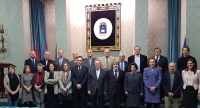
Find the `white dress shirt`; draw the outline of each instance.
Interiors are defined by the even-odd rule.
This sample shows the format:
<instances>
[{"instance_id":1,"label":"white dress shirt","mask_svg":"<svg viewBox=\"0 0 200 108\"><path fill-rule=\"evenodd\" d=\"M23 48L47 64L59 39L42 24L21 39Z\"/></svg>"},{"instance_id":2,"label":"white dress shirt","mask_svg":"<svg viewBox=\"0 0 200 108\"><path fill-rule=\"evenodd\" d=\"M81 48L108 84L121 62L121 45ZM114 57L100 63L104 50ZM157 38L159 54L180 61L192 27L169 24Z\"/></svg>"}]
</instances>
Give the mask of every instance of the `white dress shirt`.
<instances>
[{"instance_id":1,"label":"white dress shirt","mask_svg":"<svg viewBox=\"0 0 200 108\"><path fill-rule=\"evenodd\" d=\"M98 80L100 72L100 69L96 69L96 73L97 79Z\"/></svg>"},{"instance_id":2,"label":"white dress shirt","mask_svg":"<svg viewBox=\"0 0 200 108\"><path fill-rule=\"evenodd\" d=\"M136 56L138 55L135 55L135 63L137 64L138 68L137 72L140 72L140 55Z\"/></svg>"}]
</instances>

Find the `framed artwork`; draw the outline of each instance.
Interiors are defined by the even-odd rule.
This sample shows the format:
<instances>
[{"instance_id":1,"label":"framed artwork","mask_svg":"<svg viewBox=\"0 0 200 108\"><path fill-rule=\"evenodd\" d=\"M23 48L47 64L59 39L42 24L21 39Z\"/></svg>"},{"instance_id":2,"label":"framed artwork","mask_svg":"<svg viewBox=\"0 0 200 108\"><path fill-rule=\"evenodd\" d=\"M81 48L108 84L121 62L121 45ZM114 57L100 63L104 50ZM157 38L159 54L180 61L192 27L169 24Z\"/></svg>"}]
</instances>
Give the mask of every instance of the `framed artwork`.
<instances>
[{"instance_id":1,"label":"framed artwork","mask_svg":"<svg viewBox=\"0 0 200 108\"><path fill-rule=\"evenodd\" d=\"M111 50L120 50L121 46L120 44L121 38L121 3L112 3L108 4L104 4L92 5L86 6L86 50L91 49L94 51L102 51L106 48L108 48Z\"/></svg>"}]
</instances>

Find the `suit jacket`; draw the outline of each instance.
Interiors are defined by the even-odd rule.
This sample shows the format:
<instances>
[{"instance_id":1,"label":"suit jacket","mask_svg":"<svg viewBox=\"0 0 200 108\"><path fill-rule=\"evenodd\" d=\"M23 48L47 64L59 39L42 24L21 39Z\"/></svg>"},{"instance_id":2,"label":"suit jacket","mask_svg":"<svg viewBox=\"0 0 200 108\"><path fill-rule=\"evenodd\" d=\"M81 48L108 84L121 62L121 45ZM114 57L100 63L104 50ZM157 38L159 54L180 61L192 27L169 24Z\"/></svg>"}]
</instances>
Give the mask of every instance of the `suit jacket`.
<instances>
[{"instance_id":1,"label":"suit jacket","mask_svg":"<svg viewBox=\"0 0 200 108\"><path fill-rule=\"evenodd\" d=\"M58 71L62 71L62 66L64 62L70 63L69 62L69 60L63 57L62 65L60 67L59 58L56 58L54 62L55 62L57 72Z\"/></svg>"},{"instance_id":2,"label":"suit jacket","mask_svg":"<svg viewBox=\"0 0 200 108\"><path fill-rule=\"evenodd\" d=\"M157 64L160 68L163 68L161 69L162 75L166 72L168 71L168 61L166 57L161 55L160 56L159 60ZM156 56L152 57L155 58L155 57Z\"/></svg>"},{"instance_id":3,"label":"suit jacket","mask_svg":"<svg viewBox=\"0 0 200 108\"><path fill-rule=\"evenodd\" d=\"M140 54L140 70L143 75L144 69L145 67L146 69L147 65L147 56ZM135 55L130 56L128 58L128 62L129 64L135 62ZM138 68L139 68L139 67L138 66Z\"/></svg>"},{"instance_id":4,"label":"suit jacket","mask_svg":"<svg viewBox=\"0 0 200 108\"><path fill-rule=\"evenodd\" d=\"M101 62L101 68L105 70L109 70L112 69L112 65L115 60L116 59L112 56L110 56L108 57L109 61L108 65L108 69L106 69L106 63L105 59L106 59L104 55L103 57L101 57L99 58Z\"/></svg>"},{"instance_id":5,"label":"suit jacket","mask_svg":"<svg viewBox=\"0 0 200 108\"><path fill-rule=\"evenodd\" d=\"M123 70L125 73L129 71L128 69L129 63L126 61L124 61L124 69ZM119 68L120 66L120 61L118 62L119 64Z\"/></svg>"},{"instance_id":6,"label":"suit jacket","mask_svg":"<svg viewBox=\"0 0 200 108\"><path fill-rule=\"evenodd\" d=\"M107 77L108 82L107 80L108 86L108 90L107 91L108 95L112 95L110 96L116 95L120 97L121 97L124 92L123 93L124 81L124 72L122 70L118 69L119 74L118 75L118 79L116 82L115 78L114 73L112 68L111 70L107 71L107 75L108 79Z\"/></svg>"},{"instance_id":7,"label":"suit jacket","mask_svg":"<svg viewBox=\"0 0 200 108\"><path fill-rule=\"evenodd\" d=\"M73 61L75 60L71 60L69 63L71 68L76 65L78 64Z\"/></svg>"},{"instance_id":8,"label":"suit jacket","mask_svg":"<svg viewBox=\"0 0 200 108\"><path fill-rule=\"evenodd\" d=\"M47 63L47 66L46 64L46 60L44 59L39 62L43 65L44 65L43 70L46 71L47 71L48 67L48 64L54 61L50 59L49 59Z\"/></svg>"},{"instance_id":9,"label":"suit jacket","mask_svg":"<svg viewBox=\"0 0 200 108\"><path fill-rule=\"evenodd\" d=\"M37 71L37 65L39 62L39 61L35 59L35 65L32 61L30 57L29 59L26 59L24 65L29 65L31 69L31 72L34 73Z\"/></svg>"},{"instance_id":10,"label":"suit jacket","mask_svg":"<svg viewBox=\"0 0 200 108\"><path fill-rule=\"evenodd\" d=\"M88 91L91 91L91 94L94 95L95 95L96 91L97 88L98 90L98 95L105 95L102 93L107 92L107 82L106 71L102 69L100 69L99 77L97 80L96 69L91 69L93 70L90 70L88 78L88 84L87 82Z\"/></svg>"},{"instance_id":11,"label":"suit jacket","mask_svg":"<svg viewBox=\"0 0 200 108\"><path fill-rule=\"evenodd\" d=\"M59 72L55 71L54 72L54 79L49 79L50 72L45 72L44 83L45 81L45 94L47 94L47 85L49 84L53 84L54 86L54 94L58 94L59 89L57 88L59 88L59 84L58 81L59 77L58 76Z\"/></svg>"},{"instance_id":12,"label":"suit jacket","mask_svg":"<svg viewBox=\"0 0 200 108\"><path fill-rule=\"evenodd\" d=\"M77 84L81 84L82 88L83 87L87 85L88 73L88 68L87 67L83 65L81 67L81 71L79 75L78 66L77 64L76 66L72 67L71 71L72 75L71 73L72 77L71 75L72 81L72 83L75 88Z\"/></svg>"},{"instance_id":13,"label":"suit jacket","mask_svg":"<svg viewBox=\"0 0 200 108\"><path fill-rule=\"evenodd\" d=\"M92 59L91 64L90 66L89 58L85 58L83 62L83 65L88 67L89 71L90 70L95 68L94 64L95 60L96 59L98 58L90 58Z\"/></svg>"},{"instance_id":14,"label":"suit jacket","mask_svg":"<svg viewBox=\"0 0 200 108\"><path fill-rule=\"evenodd\" d=\"M166 96L168 96L168 93L171 92L175 95L172 97L176 98L180 98L182 96L180 95L183 84L182 80L182 76L177 72L175 72L174 80L172 89L171 90L170 81L170 72L166 72L163 77L163 85L162 83L163 89L164 91Z\"/></svg>"}]
</instances>

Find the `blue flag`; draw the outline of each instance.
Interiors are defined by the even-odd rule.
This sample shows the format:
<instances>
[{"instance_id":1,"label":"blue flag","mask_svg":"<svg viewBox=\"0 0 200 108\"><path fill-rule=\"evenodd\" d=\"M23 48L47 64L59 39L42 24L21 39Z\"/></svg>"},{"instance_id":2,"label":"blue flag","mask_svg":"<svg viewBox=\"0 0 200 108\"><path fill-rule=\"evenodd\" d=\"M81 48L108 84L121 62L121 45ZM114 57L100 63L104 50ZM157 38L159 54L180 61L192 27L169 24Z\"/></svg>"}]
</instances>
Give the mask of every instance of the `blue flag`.
<instances>
[{"instance_id":1,"label":"blue flag","mask_svg":"<svg viewBox=\"0 0 200 108\"><path fill-rule=\"evenodd\" d=\"M183 47L187 46L186 37L184 39ZM183 56L183 52L181 56L182 58Z\"/></svg>"}]
</instances>

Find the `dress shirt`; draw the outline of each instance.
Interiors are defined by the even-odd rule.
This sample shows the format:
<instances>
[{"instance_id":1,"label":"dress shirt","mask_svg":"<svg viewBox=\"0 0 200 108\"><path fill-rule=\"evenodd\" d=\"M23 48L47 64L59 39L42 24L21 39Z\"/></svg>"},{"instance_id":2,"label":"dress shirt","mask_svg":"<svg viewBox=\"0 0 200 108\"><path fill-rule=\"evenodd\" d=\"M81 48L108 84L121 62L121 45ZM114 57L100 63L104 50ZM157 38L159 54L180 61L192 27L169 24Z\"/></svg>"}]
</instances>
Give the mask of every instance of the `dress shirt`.
<instances>
[{"instance_id":1,"label":"dress shirt","mask_svg":"<svg viewBox=\"0 0 200 108\"><path fill-rule=\"evenodd\" d=\"M170 72L170 85L172 91L174 81L175 73Z\"/></svg>"},{"instance_id":2,"label":"dress shirt","mask_svg":"<svg viewBox=\"0 0 200 108\"><path fill-rule=\"evenodd\" d=\"M92 58L88 58L90 66L91 66L92 60Z\"/></svg>"},{"instance_id":3,"label":"dress shirt","mask_svg":"<svg viewBox=\"0 0 200 108\"><path fill-rule=\"evenodd\" d=\"M35 64L35 58L32 59L31 57L31 62L32 60L33 64Z\"/></svg>"},{"instance_id":4,"label":"dress shirt","mask_svg":"<svg viewBox=\"0 0 200 108\"><path fill-rule=\"evenodd\" d=\"M138 68L137 72L140 72L140 55L136 56L138 55L135 55L135 63L137 64Z\"/></svg>"},{"instance_id":5,"label":"dress shirt","mask_svg":"<svg viewBox=\"0 0 200 108\"><path fill-rule=\"evenodd\" d=\"M45 60L46 65L47 67L48 61L48 60Z\"/></svg>"},{"instance_id":6,"label":"dress shirt","mask_svg":"<svg viewBox=\"0 0 200 108\"><path fill-rule=\"evenodd\" d=\"M96 73L97 79L98 80L100 72L100 69L96 69Z\"/></svg>"},{"instance_id":7,"label":"dress shirt","mask_svg":"<svg viewBox=\"0 0 200 108\"><path fill-rule=\"evenodd\" d=\"M109 68L109 57L105 57L105 60L106 68ZM108 60L108 64L107 62Z\"/></svg>"},{"instance_id":8,"label":"dress shirt","mask_svg":"<svg viewBox=\"0 0 200 108\"><path fill-rule=\"evenodd\" d=\"M116 72L117 74L117 79L119 75L119 73L118 69L113 69L114 77ZM117 70L117 72L114 71Z\"/></svg>"},{"instance_id":9,"label":"dress shirt","mask_svg":"<svg viewBox=\"0 0 200 108\"><path fill-rule=\"evenodd\" d=\"M156 56L155 54L155 60L157 60L157 63L159 61L160 57L160 55ZM158 60L157 58L158 56Z\"/></svg>"},{"instance_id":10,"label":"dress shirt","mask_svg":"<svg viewBox=\"0 0 200 108\"><path fill-rule=\"evenodd\" d=\"M124 66L125 63L124 63L124 61L120 61L119 65L120 64L120 69L124 71L124 67L126 67ZM121 66L123 66L121 67ZM121 68L122 68L122 69Z\"/></svg>"},{"instance_id":11,"label":"dress shirt","mask_svg":"<svg viewBox=\"0 0 200 108\"><path fill-rule=\"evenodd\" d=\"M62 65L63 57L61 58L59 58L59 63L61 67Z\"/></svg>"}]
</instances>

